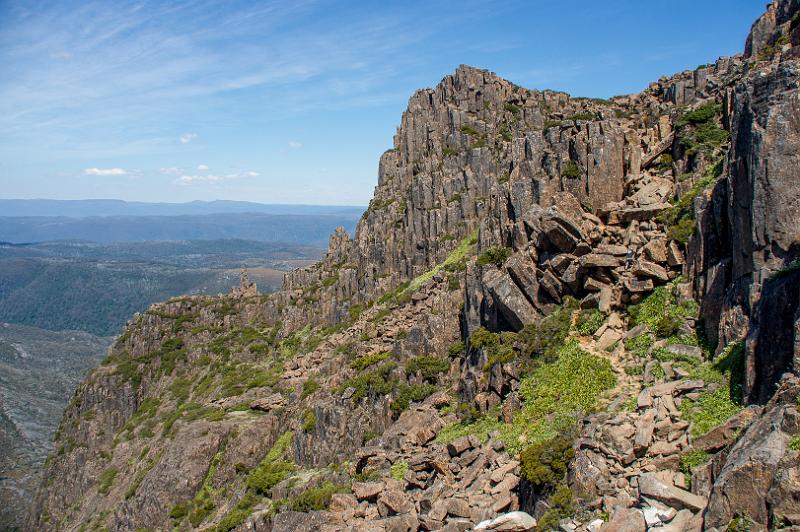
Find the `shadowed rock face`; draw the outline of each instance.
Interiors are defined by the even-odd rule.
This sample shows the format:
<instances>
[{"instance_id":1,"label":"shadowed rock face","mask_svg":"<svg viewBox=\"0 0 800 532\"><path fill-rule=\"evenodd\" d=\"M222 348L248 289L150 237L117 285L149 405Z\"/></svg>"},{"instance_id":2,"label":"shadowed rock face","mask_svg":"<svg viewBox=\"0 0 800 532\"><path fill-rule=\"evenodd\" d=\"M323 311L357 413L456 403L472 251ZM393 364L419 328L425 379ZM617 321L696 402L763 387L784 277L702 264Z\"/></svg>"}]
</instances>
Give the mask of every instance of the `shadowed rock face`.
<instances>
[{"instance_id":1,"label":"shadowed rock face","mask_svg":"<svg viewBox=\"0 0 800 532\"><path fill-rule=\"evenodd\" d=\"M699 322L691 314L636 327L630 308L658 289L689 309L692 292L699 298L706 331L723 345L745 337L746 391L752 400L768 400L784 372L794 371L798 274L774 275L796 259L798 138L796 47L772 49L773 57L760 59L776 32L789 30L788 2L776 2L754 28L748 60L735 57L659 80L642 93L601 101L576 99L562 93L526 90L483 70L465 66L411 98L391 149L381 157L375 196L352 238L343 229L333 233L326 257L315 266L288 273L280 293L176 298L133 318L107 359L80 387L62 422L56 448L28 524L30 529L135 528L309 529L462 530L521 508L546 523L552 494L534 485L518 459L529 435L513 423L536 398L531 366L549 365L543 344L560 334L555 326L532 340L530 326L549 314L563 315L569 329L588 316L600 317L595 330L570 332L575 350L590 353L596 366L561 371L581 378L581 390L609 369L601 401L557 415L577 423L564 483L575 493L576 516L610 514L605 530L639 530L665 524L664 530L700 530L704 521L721 526L743 511L765 527L798 514L784 501L800 494L792 478L798 454L788 444L797 427L789 376L765 408L738 412L701 438L684 409L721 386L692 374L704 350L688 343ZM691 488L681 470L681 456L697 450L715 453L692 471ZM548 412L525 422L553 421L572 390L558 390ZM474 417L497 428L479 434L456 422ZM640 354L630 342L656 332L660 340ZM564 525L588 531L590 521L577 517Z\"/></svg>"}]
</instances>

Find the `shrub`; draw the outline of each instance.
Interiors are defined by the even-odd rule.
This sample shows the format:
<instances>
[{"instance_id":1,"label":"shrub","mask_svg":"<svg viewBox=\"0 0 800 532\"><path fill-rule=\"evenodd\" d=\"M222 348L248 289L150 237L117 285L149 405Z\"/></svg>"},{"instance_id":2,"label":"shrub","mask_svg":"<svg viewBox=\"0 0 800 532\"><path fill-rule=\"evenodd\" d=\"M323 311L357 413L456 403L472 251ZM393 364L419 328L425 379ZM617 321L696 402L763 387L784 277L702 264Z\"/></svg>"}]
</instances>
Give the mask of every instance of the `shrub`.
<instances>
[{"instance_id":1,"label":"shrub","mask_svg":"<svg viewBox=\"0 0 800 532\"><path fill-rule=\"evenodd\" d=\"M186 517L189 511L187 503L177 503L171 510L169 516L173 519L179 521Z\"/></svg>"},{"instance_id":2,"label":"shrub","mask_svg":"<svg viewBox=\"0 0 800 532\"><path fill-rule=\"evenodd\" d=\"M434 393L437 389L434 385L425 383L426 384L400 385L398 389L399 392L397 397L391 404L390 408L395 414L399 414L408 408L411 402L418 402L422 401Z\"/></svg>"},{"instance_id":3,"label":"shrub","mask_svg":"<svg viewBox=\"0 0 800 532\"><path fill-rule=\"evenodd\" d=\"M548 494L553 493L558 485L563 482L569 463L575 455L573 447L573 438L564 433L557 437L539 442L529 446L520 453L521 473L523 478L529 481L537 494Z\"/></svg>"},{"instance_id":4,"label":"shrub","mask_svg":"<svg viewBox=\"0 0 800 532\"><path fill-rule=\"evenodd\" d=\"M389 375L396 366L393 362L389 362L368 372L366 372L344 382L337 389L339 394L350 387L355 389L352 400L357 401L371 394L376 396L387 395L395 389L397 382L388 378Z\"/></svg>"},{"instance_id":5,"label":"shrub","mask_svg":"<svg viewBox=\"0 0 800 532\"><path fill-rule=\"evenodd\" d=\"M572 179L576 179L581 176L581 172L580 168L576 162L572 160L568 160L562 169L561 176L567 178Z\"/></svg>"},{"instance_id":6,"label":"shrub","mask_svg":"<svg viewBox=\"0 0 800 532\"><path fill-rule=\"evenodd\" d=\"M458 341L450 346L448 349L448 357L454 358L462 356L466 352L466 347L463 341Z\"/></svg>"},{"instance_id":7,"label":"shrub","mask_svg":"<svg viewBox=\"0 0 800 532\"><path fill-rule=\"evenodd\" d=\"M525 325L519 333L519 339L523 346L523 352L534 359L539 359L545 362L552 362L556 360L559 350L563 347L570 330L572 313L577 307L575 300L569 299L563 306L557 308L537 323Z\"/></svg>"},{"instance_id":8,"label":"shrub","mask_svg":"<svg viewBox=\"0 0 800 532\"><path fill-rule=\"evenodd\" d=\"M351 368L352 368L358 371L362 371L367 368L385 360L391 356L391 353L387 352L380 352L378 353L372 353L356 359L351 364Z\"/></svg>"},{"instance_id":9,"label":"shrub","mask_svg":"<svg viewBox=\"0 0 800 532\"><path fill-rule=\"evenodd\" d=\"M312 432L315 429L317 420L316 415L314 409L308 409L304 411L303 417L302 428L303 432L308 433Z\"/></svg>"},{"instance_id":10,"label":"shrub","mask_svg":"<svg viewBox=\"0 0 800 532\"><path fill-rule=\"evenodd\" d=\"M405 366L407 375L413 375L420 372L424 380L433 381L437 380L438 375L448 370L450 365L448 360L440 357L428 355L423 355L411 359Z\"/></svg>"},{"instance_id":11,"label":"shrub","mask_svg":"<svg viewBox=\"0 0 800 532\"><path fill-rule=\"evenodd\" d=\"M118 473L118 469L112 466L108 468L101 472L98 478L98 485L97 489L98 493L104 495L108 494L113 483Z\"/></svg>"},{"instance_id":12,"label":"shrub","mask_svg":"<svg viewBox=\"0 0 800 532\"><path fill-rule=\"evenodd\" d=\"M292 499L289 505L292 510L298 512L306 512L326 510L329 507L331 498L334 493L345 493L350 490L345 486L337 486L329 482L324 482L321 486L309 489Z\"/></svg>"},{"instance_id":13,"label":"shrub","mask_svg":"<svg viewBox=\"0 0 800 532\"><path fill-rule=\"evenodd\" d=\"M511 248L500 246L492 246L479 255L478 262L481 265L486 265L493 264L498 267L501 267L510 256L512 252Z\"/></svg>"},{"instance_id":14,"label":"shrub","mask_svg":"<svg viewBox=\"0 0 800 532\"><path fill-rule=\"evenodd\" d=\"M226 514L215 528L213 532L228 532L236 528L243 523L252 512L253 508L258 501L258 497L248 491L231 511Z\"/></svg>"},{"instance_id":15,"label":"shrub","mask_svg":"<svg viewBox=\"0 0 800 532\"><path fill-rule=\"evenodd\" d=\"M789 444L789 448L794 451L800 451L800 436L795 436L790 440Z\"/></svg>"},{"instance_id":16,"label":"shrub","mask_svg":"<svg viewBox=\"0 0 800 532\"><path fill-rule=\"evenodd\" d=\"M572 515L575 511L573 503L573 496L571 491L565 484L561 484L556 489L554 493L549 497L547 502L549 507L538 521L536 531L557 530L561 520Z\"/></svg>"},{"instance_id":17,"label":"shrub","mask_svg":"<svg viewBox=\"0 0 800 532\"><path fill-rule=\"evenodd\" d=\"M585 336L592 335L600 328L606 316L599 310L595 309L593 310L585 310L580 313L576 325L576 331L580 334Z\"/></svg>"},{"instance_id":18,"label":"shrub","mask_svg":"<svg viewBox=\"0 0 800 532\"><path fill-rule=\"evenodd\" d=\"M717 117L721 112L721 105L714 103L708 103L694 110L685 113L677 120L677 132L680 143L685 147L687 154L691 155L695 153L712 153L728 141L729 133L717 124Z\"/></svg>"},{"instance_id":19,"label":"shrub","mask_svg":"<svg viewBox=\"0 0 800 532\"><path fill-rule=\"evenodd\" d=\"M692 301L678 303L677 298L674 293L674 286L659 286L651 294L640 303L629 307L629 314L633 326L644 324L659 337L665 338L674 335L686 317L693 316L697 314L697 304Z\"/></svg>"},{"instance_id":20,"label":"shrub","mask_svg":"<svg viewBox=\"0 0 800 532\"><path fill-rule=\"evenodd\" d=\"M307 379L303 384L301 396L301 400L311 395L319 389L320 385L316 379L312 376Z\"/></svg>"}]
</instances>

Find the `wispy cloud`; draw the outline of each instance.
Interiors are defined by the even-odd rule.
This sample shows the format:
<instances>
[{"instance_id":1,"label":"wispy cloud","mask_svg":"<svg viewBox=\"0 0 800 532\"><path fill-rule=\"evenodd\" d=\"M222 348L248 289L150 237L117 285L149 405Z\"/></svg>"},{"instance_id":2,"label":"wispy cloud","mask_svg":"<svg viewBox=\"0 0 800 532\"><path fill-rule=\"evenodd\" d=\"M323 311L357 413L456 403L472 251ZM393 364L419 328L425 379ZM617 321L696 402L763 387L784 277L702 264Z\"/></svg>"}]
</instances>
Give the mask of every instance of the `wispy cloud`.
<instances>
[{"instance_id":1,"label":"wispy cloud","mask_svg":"<svg viewBox=\"0 0 800 532\"><path fill-rule=\"evenodd\" d=\"M83 171L84 175L99 176L122 176L129 175L130 172L122 168L98 168L94 167L92 168L88 168Z\"/></svg>"},{"instance_id":2,"label":"wispy cloud","mask_svg":"<svg viewBox=\"0 0 800 532\"><path fill-rule=\"evenodd\" d=\"M179 137L179 141L183 144L187 144L191 142L195 139L198 138L198 134L194 133L184 133Z\"/></svg>"},{"instance_id":3,"label":"wispy cloud","mask_svg":"<svg viewBox=\"0 0 800 532\"><path fill-rule=\"evenodd\" d=\"M189 175L182 175L175 180L174 183L182 185L203 184L201 183L214 184L225 181L237 180L239 179L257 177L261 174L257 172L251 171L242 172L223 174L208 174L208 173Z\"/></svg>"},{"instance_id":4,"label":"wispy cloud","mask_svg":"<svg viewBox=\"0 0 800 532\"><path fill-rule=\"evenodd\" d=\"M200 164L197 166L197 170L200 171L208 171L210 167L204 164Z\"/></svg>"},{"instance_id":5,"label":"wispy cloud","mask_svg":"<svg viewBox=\"0 0 800 532\"><path fill-rule=\"evenodd\" d=\"M183 169L176 167L163 167L159 169L159 173L166 175L179 175L183 173Z\"/></svg>"},{"instance_id":6,"label":"wispy cloud","mask_svg":"<svg viewBox=\"0 0 800 532\"><path fill-rule=\"evenodd\" d=\"M303 148L303 144L297 141L289 141L288 143L288 147L295 150Z\"/></svg>"}]
</instances>

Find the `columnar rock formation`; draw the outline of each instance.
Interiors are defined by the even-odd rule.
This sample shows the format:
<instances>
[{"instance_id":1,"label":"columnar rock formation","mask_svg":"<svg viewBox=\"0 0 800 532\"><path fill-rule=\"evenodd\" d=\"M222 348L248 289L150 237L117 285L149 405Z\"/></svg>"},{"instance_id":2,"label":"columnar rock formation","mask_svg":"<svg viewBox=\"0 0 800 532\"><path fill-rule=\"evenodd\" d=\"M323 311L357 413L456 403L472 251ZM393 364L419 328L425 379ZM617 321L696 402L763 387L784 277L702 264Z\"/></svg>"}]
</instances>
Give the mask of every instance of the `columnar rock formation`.
<instances>
[{"instance_id":1,"label":"columnar rock formation","mask_svg":"<svg viewBox=\"0 0 800 532\"><path fill-rule=\"evenodd\" d=\"M315 266L286 274L283 291L267 296L244 290L234 296L176 298L133 319L102 365L80 387L61 424L56 448L29 520L30 529L55 529L376 530L556 529L567 530L696 530L739 526L800 527L798 380L798 218L800 18L797 0L776 0L754 26L744 54L658 80L639 94L598 101L526 89L467 65L411 98L391 148L380 159L378 186L353 238L340 229L331 238L327 256Z\"/></svg>"}]
</instances>

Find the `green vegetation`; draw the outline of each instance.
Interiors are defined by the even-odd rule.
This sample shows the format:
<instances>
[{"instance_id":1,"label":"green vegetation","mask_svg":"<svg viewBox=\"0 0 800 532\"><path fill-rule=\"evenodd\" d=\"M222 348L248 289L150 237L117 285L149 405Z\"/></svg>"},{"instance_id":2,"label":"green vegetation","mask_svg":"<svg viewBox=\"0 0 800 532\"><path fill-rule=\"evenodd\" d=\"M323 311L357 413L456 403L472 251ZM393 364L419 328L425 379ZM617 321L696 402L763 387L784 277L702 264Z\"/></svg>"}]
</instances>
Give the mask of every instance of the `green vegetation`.
<instances>
[{"instance_id":1,"label":"green vegetation","mask_svg":"<svg viewBox=\"0 0 800 532\"><path fill-rule=\"evenodd\" d=\"M435 392L438 389L432 384L425 383L423 384L401 384L396 388L398 393L397 397L393 400L390 406L392 412L397 415L404 411L409 407L411 402L421 402Z\"/></svg>"},{"instance_id":2,"label":"green vegetation","mask_svg":"<svg viewBox=\"0 0 800 532\"><path fill-rule=\"evenodd\" d=\"M563 482L567 471L567 466L574 456L573 442L574 438L565 434L560 434L553 438L540 441L527 447L520 453L521 473L523 478L527 479L538 494L552 493L559 484Z\"/></svg>"},{"instance_id":3,"label":"green vegetation","mask_svg":"<svg viewBox=\"0 0 800 532\"><path fill-rule=\"evenodd\" d=\"M433 382L438 379L438 376L449 369L450 365L448 360L440 357L428 355L423 355L411 359L406 363L405 367L407 375L414 375L419 371L425 380Z\"/></svg>"},{"instance_id":4,"label":"green vegetation","mask_svg":"<svg viewBox=\"0 0 800 532\"><path fill-rule=\"evenodd\" d=\"M236 528L243 523L252 512L252 509L259 500L257 496L250 492L247 492L231 511L226 514L215 528L213 532L228 532Z\"/></svg>"},{"instance_id":5,"label":"green vegetation","mask_svg":"<svg viewBox=\"0 0 800 532\"><path fill-rule=\"evenodd\" d=\"M708 103L696 109L684 113L677 119L677 135L680 142L684 147L688 156L698 153L712 155L728 141L729 133L718 125L718 117L721 113L721 105L714 103Z\"/></svg>"},{"instance_id":6,"label":"green vegetation","mask_svg":"<svg viewBox=\"0 0 800 532\"><path fill-rule=\"evenodd\" d=\"M796 436L795 436L790 440L789 445L789 449L790 449L794 451L800 451L800 435Z\"/></svg>"},{"instance_id":7,"label":"green vegetation","mask_svg":"<svg viewBox=\"0 0 800 532\"><path fill-rule=\"evenodd\" d=\"M431 270L420 275L414 279L401 284L395 290L385 293L377 302L392 307L408 302L412 293L414 292L440 272L445 271L449 272L462 271L466 268L466 259L473 251L474 247L477 242L477 228L460 242L458 246L453 250L443 262L437 265Z\"/></svg>"},{"instance_id":8,"label":"green vegetation","mask_svg":"<svg viewBox=\"0 0 800 532\"><path fill-rule=\"evenodd\" d=\"M704 380L707 388L701 392L699 398L695 401L686 398L680 405L682 419L691 423L690 433L695 437L699 436L718 426L742 409L742 387L744 375L744 348L742 342L734 342L726 347L718 358L712 363L706 363L694 369L691 374L691 378L698 378ZM716 389L709 389L711 384L716 385Z\"/></svg>"},{"instance_id":9,"label":"green vegetation","mask_svg":"<svg viewBox=\"0 0 800 532\"><path fill-rule=\"evenodd\" d=\"M601 326L606 316L599 310L595 309L593 310L584 310L579 313L575 329L580 335L586 336L593 335Z\"/></svg>"},{"instance_id":10,"label":"green vegetation","mask_svg":"<svg viewBox=\"0 0 800 532\"><path fill-rule=\"evenodd\" d=\"M503 109L509 112L514 116L515 120L519 119L522 113L522 109L518 106L510 102L506 102Z\"/></svg>"},{"instance_id":11,"label":"green vegetation","mask_svg":"<svg viewBox=\"0 0 800 532\"><path fill-rule=\"evenodd\" d=\"M366 355L356 359L351 363L351 367L357 371L362 371L367 368L385 360L391 357L391 353L387 352L380 352Z\"/></svg>"},{"instance_id":12,"label":"green vegetation","mask_svg":"<svg viewBox=\"0 0 800 532\"><path fill-rule=\"evenodd\" d=\"M547 501L549 507L538 521L537 526L537 530L557 530L559 521L574 514L575 509L573 503L573 495L571 491L565 484L560 484Z\"/></svg>"},{"instance_id":13,"label":"green vegetation","mask_svg":"<svg viewBox=\"0 0 800 532\"><path fill-rule=\"evenodd\" d=\"M106 469L100 473L97 480L98 484L97 490L100 494L104 495L108 494L118 473L118 469L112 466Z\"/></svg>"},{"instance_id":14,"label":"green vegetation","mask_svg":"<svg viewBox=\"0 0 800 532\"><path fill-rule=\"evenodd\" d=\"M329 507L331 498L334 493L345 493L349 492L349 487L345 486L337 486L330 482L325 482L317 487L308 489L291 500L289 504L290 509L297 512L306 512L326 510Z\"/></svg>"},{"instance_id":15,"label":"green vegetation","mask_svg":"<svg viewBox=\"0 0 800 532\"><path fill-rule=\"evenodd\" d=\"M568 160L562 169L561 173L562 177L572 179L578 179L581 175L581 170L577 163L573 160Z\"/></svg>"},{"instance_id":16,"label":"green vegetation","mask_svg":"<svg viewBox=\"0 0 800 532\"><path fill-rule=\"evenodd\" d=\"M396 367L395 363L390 361L370 371L363 373L344 382L337 388L337 392L341 393L348 388L353 387L355 391L352 397L352 401L357 401L369 395L378 396L387 395L393 391L395 387L396 381L389 381L388 377L392 370Z\"/></svg>"},{"instance_id":17,"label":"green vegetation","mask_svg":"<svg viewBox=\"0 0 800 532\"><path fill-rule=\"evenodd\" d=\"M681 471L686 475L690 477L694 468L709 461L711 457L708 453L700 449L696 449L683 454L681 457Z\"/></svg>"},{"instance_id":18,"label":"green vegetation","mask_svg":"<svg viewBox=\"0 0 800 532\"><path fill-rule=\"evenodd\" d=\"M490 371L495 364L505 364L515 359L518 353L515 349L518 337L517 334L508 332L500 333L492 333L483 327L479 327L470 337L470 347L474 349L483 349L487 356L487 361L484 367L484 371Z\"/></svg>"},{"instance_id":19,"label":"green vegetation","mask_svg":"<svg viewBox=\"0 0 800 532\"><path fill-rule=\"evenodd\" d=\"M448 356L451 358L455 358L464 355L466 351L466 347L463 341L458 341L450 346L448 349Z\"/></svg>"},{"instance_id":20,"label":"green vegetation","mask_svg":"<svg viewBox=\"0 0 800 532\"><path fill-rule=\"evenodd\" d=\"M318 381L311 375L303 384L301 396L301 399L305 399L307 397L311 395L319 389L320 385Z\"/></svg>"},{"instance_id":21,"label":"green vegetation","mask_svg":"<svg viewBox=\"0 0 800 532\"><path fill-rule=\"evenodd\" d=\"M404 479L405 475L409 468L409 466L404 460L399 460L391 465L390 470L390 476L396 480L401 481Z\"/></svg>"},{"instance_id":22,"label":"green vegetation","mask_svg":"<svg viewBox=\"0 0 800 532\"><path fill-rule=\"evenodd\" d=\"M498 267L501 267L510 256L512 252L511 248L500 246L492 246L479 255L478 262L481 265L486 265L493 264Z\"/></svg>"},{"instance_id":23,"label":"green vegetation","mask_svg":"<svg viewBox=\"0 0 800 532\"><path fill-rule=\"evenodd\" d=\"M519 333L519 339L523 347L523 353L531 359L540 362L553 362L558 356L559 351L564 345L570 330L572 314L578 307L577 301L569 297L562 306L555 308L552 312L537 323L526 325Z\"/></svg>"},{"instance_id":24,"label":"green vegetation","mask_svg":"<svg viewBox=\"0 0 800 532\"><path fill-rule=\"evenodd\" d=\"M126 500L132 498L136 493L144 478L160 460L162 453L160 452L153 458L149 459L143 468L135 475L134 479L126 492L125 497ZM141 458L148 453L143 450Z\"/></svg>"},{"instance_id":25,"label":"green vegetation","mask_svg":"<svg viewBox=\"0 0 800 532\"><path fill-rule=\"evenodd\" d=\"M570 339L558 351L558 357L555 362L544 364L534 370L530 376L522 380L520 387L520 394L524 401L524 408L515 416L512 426L505 426L501 432L509 450L513 454L521 450L521 439L531 445L541 441L553 438L570 428L575 422L576 414L588 412L595 408L602 393L616 385L616 378L609 361L583 351L575 340Z\"/></svg>"},{"instance_id":26,"label":"green vegetation","mask_svg":"<svg viewBox=\"0 0 800 532\"><path fill-rule=\"evenodd\" d=\"M674 335L687 317L696 316L698 309L697 303L693 301L678 302L677 289L675 283L671 285L658 287L640 303L629 307L629 315L632 326L645 325L659 337L664 338Z\"/></svg>"},{"instance_id":27,"label":"green vegetation","mask_svg":"<svg viewBox=\"0 0 800 532\"><path fill-rule=\"evenodd\" d=\"M313 432L316 427L317 420L316 415L314 409L310 408L305 410L302 417L302 428L303 432L308 433Z\"/></svg>"},{"instance_id":28,"label":"green vegetation","mask_svg":"<svg viewBox=\"0 0 800 532\"><path fill-rule=\"evenodd\" d=\"M297 468L292 462L282 459L287 451L293 440L293 433L290 431L285 433L280 437L258 465L249 473L245 482L248 488L254 492L265 496L269 496L273 487L286 478Z\"/></svg>"},{"instance_id":29,"label":"green vegetation","mask_svg":"<svg viewBox=\"0 0 800 532\"><path fill-rule=\"evenodd\" d=\"M727 532L751 532L753 527L754 523L749 517L745 516L740 516L736 515L729 523L726 529Z\"/></svg>"},{"instance_id":30,"label":"green vegetation","mask_svg":"<svg viewBox=\"0 0 800 532\"><path fill-rule=\"evenodd\" d=\"M483 444L488 440L489 434L500 429L504 424L497 419L497 415L488 414L475 418L470 416L463 420L443 428L436 437L436 441L440 443L448 443L460 437L464 436L475 435Z\"/></svg>"},{"instance_id":31,"label":"green vegetation","mask_svg":"<svg viewBox=\"0 0 800 532\"><path fill-rule=\"evenodd\" d=\"M445 146L442 150L442 152L445 157L449 157L454 156L459 154L459 150L449 147L450 146Z\"/></svg>"},{"instance_id":32,"label":"green vegetation","mask_svg":"<svg viewBox=\"0 0 800 532\"><path fill-rule=\"evenodd\" d=\"M715 183L723 171L723 159L720 158L708 168L704 175L679 199L671 209L660 215L660 219L667 224L668 238L674 239L684 243L688 242L694 231L695 221L694 202L697 197Z\"/></svg>"}]
</instances>

